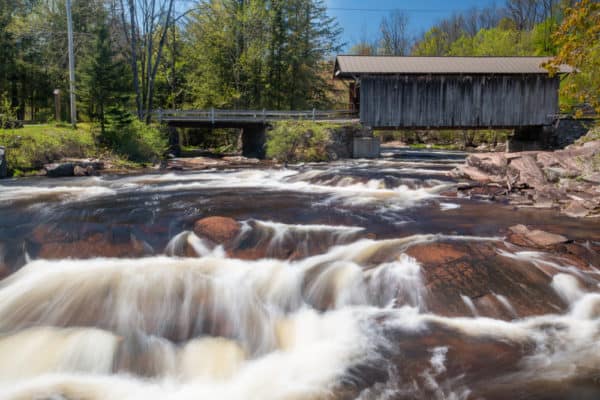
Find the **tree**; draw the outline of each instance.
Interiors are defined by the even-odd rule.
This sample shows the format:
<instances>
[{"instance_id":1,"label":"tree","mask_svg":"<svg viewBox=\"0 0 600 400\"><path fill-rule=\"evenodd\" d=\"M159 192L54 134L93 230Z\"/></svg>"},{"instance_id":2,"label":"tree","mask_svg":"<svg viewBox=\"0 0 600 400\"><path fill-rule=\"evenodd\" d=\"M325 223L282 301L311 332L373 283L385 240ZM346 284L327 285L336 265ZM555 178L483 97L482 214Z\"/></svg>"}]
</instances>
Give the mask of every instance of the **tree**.
<instances>
[{"instance_id":1,"label":"tree","mask_svg":"<svg viewBox=\"0 0 600 400\"><path fill-rule=\"evenodd\" d=\"M137 115L140 120L145 119L149 124L154 103L155 81L159 66L162 59L162 55L169 27L175 23L175 17L174 0L127 0L127 7L124 3L124 0L120 0L121 21L124 34L130 49L129 57L132 74L132 83L135 93Z\"/></svg>"},{"instance_id":2,"label":"tree","mask_svg":"<svg viewBox=\"0 0 600 400\"><path fill-rule=\"evenodd\" d=\"M408 15L404 12L397 10L392 12L389 17L384 17L380 25L381 37L380 45L382 55L402 56L407 55L410 49L410 41L407 30L408 28Z\"/></svg>"},{"instance_id":3,"label":"tree","mask_svg":"<svg viewBox=\"0 0 600 400\"><path fill-rule=\"evenodd\" d=\"M126 97L127 89L127 85L125 79L127 76L125 66L119 60L115 60L115 56L109 36L108 27L103 24L98 29L92 53L84 60L80 75L81 87L80 91L82 99L87 107L88 115L100 122L101 133L104 137L105 131L105 114L106 110L109 105L114 106L123 102Z\"/></svg>"},{"instance_id":4,"label":"tree","mask_svg":"<svg viewBox=\"0 0 600 400\"><path fill-rule=\"evenodd\" d=\"M340 29L332 18L328 17L322 0L210 0L200 6L199 10L190 14L187 30L185 57L188 62L190 73L187 79L196 107L293 109L319 107L330 102L329 83L323 72L329 67L322 61L339 49L338 40Z\"/></svg>"},{"instance_id":5,"label":"tree","mask_svg":"<svg viewBox=\"0 0 600 400\"><path fill-rule=\"evenodd\" d=\"M576 104L586 103L594 107L597 113L600 113L600 59L600 7L600 3L590 0L580 0L565 11L565 18L553 36L559 50L556 56L547 66L551 73L556 73L561 64L567 64L575 69L561 86L561 93L565 100L567 108Z\"/></svg>"}]
</instances>

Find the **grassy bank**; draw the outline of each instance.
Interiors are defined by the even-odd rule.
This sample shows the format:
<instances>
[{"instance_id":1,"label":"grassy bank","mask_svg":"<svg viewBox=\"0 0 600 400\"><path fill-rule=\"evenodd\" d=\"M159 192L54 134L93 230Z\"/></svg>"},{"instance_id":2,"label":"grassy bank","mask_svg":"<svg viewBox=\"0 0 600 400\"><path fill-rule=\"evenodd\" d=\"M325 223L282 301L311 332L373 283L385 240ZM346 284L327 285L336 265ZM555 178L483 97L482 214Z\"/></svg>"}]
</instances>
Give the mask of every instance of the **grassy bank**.
<instances>
[{"instance_id":1,"label":"grassy bank","mask_svg":"<svg viewBox=\"0 0 600 400\"><path fill-rule=\"evenodd\" d=\"M77 129L59 125L45 124L41 125L27 125L19 129L10 129L0 130L0 146L6 147L9 170L18 176L42 169L44 164L56 161L66 157L95 157L97 153L94 136L90 124L79 124Z\"/></svg>"},{"instance_id":2,"label":"grassy bank","mask_svg":"<svg viewBox=\"0 0 600 400\"><path fill-rule=\"evenodd\" d=\"M42 169L45 164L59 161L64 158L99 158L110 161L112 165L123 168L134 168L158 161L166 149L166 139L157 127L149 127L137 122L121 132L117 145L107 146L101 143L98 128L88 123L79 123L76 129L66 125L53 124L28 125L18 129L0 129L0 146L5 146L9 173L15 176L33 174Z\"/></svg>"}]
</instances>

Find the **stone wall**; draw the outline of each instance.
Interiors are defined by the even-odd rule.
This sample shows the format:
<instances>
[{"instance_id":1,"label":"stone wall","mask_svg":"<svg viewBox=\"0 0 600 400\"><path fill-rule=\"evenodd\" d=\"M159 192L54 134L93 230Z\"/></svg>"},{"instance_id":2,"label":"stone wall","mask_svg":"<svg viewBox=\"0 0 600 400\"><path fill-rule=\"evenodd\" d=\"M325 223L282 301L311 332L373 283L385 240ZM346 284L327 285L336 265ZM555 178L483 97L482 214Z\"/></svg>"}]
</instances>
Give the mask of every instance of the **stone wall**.
<instances>
[{"instance_id":1,"label":"stone wall","mask_svg":"<svg viewBox=\"0 0 600 400\"><path fill-rule=\"evenodd\" d=\"M594 124L594 121L590 119L581 119L565 118L558 120L556 125L548 126L541 126L521 127L515 129L513 135L508 138L507 145L507 151L510 152L552 150L562 149L569 145L573 144L576 140L585 135Z\"/></svg>"},{"instance_id":2,"label":"stone wall","mask_svg":"<svg viewBox=\"0 0 600 400\"><path fill-rule=\"evenodd\" d=\"M329 139L326 145L326 151L330 160L345 159L358 157L355 154L355 139L360 138L373 138L373 131L358 124L354 124L352 125L345 125L329 129Z\"/></svg>"},{"instance_id":3,"label":"stone wall","mask_svg":"<svg viewBox=\"0 0 600 400\"><path fill-rule=\"evenodd\" d=\"M554 128L553 143L554 149L561 149L574 143L578 139L586 134L594 125L594 120L590 119L580 119L566 118L558 120L558 125Z\"/></svg>"}]
</instances>

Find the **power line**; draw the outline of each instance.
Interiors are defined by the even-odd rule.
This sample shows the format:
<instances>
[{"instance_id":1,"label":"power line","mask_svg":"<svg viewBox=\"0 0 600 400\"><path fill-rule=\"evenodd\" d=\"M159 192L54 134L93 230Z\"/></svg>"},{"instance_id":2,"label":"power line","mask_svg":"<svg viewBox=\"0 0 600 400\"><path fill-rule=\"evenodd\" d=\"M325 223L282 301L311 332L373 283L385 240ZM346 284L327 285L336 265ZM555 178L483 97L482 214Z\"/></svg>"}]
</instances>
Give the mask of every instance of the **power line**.
<instances>
[{"instance_id":1,"label":"power line","mask_svg":"<svg viewBox=\"0 0 600 400\"><path fill-rule=\"evenodd\" d=\"M328 10L342 11L359 12L382 12L403 11L409 13L444 13L456 11L457 10L445 9L417 9L395 8L357 8L335 7L328 7Z\"/></svg>"}]
</instances>

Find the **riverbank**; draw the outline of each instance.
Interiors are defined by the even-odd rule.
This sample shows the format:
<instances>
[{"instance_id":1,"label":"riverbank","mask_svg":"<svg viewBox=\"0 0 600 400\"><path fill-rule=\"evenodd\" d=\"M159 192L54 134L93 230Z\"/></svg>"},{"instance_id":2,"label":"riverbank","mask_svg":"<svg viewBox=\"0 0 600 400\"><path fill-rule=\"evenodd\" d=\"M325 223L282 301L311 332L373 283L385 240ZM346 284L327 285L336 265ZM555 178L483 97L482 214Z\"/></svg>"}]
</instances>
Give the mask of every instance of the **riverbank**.
<instances>
[{"instance_id":1,"label":"riverbank","mask_svg":"<svg viewBox=\"0 0 600 400\"><path fill-rule=\"evenodd\" d=\"M464 164L451 172L454 177L470 180L458 186L458 192L463 195L506 202L522 207L549 208L557 209L570 217L600 217L600 127L590 129L587 135L581 138L574 144L553 152L545 151L533 151L514 153L483 153L470 155Z\"/></svg>"},{"instance_id":2,"label":"riverbank","mask_svg":"<svg viewBox=\"0 0 600 400\"><path fill-rule=\"evenodd\" d=\"M151 146L152 148L144 150L143 154L136 148L135 152L141 154L134 154L126 148L111 149L108 145L101 145L98 128L88 123L79 123L75 129L65 124L48 124L26 125L21 128L11 129L0 129L0 147L4 147L4 153L7 176L63 176L94 175L101 172L108 173L119 173L135 171L142 171L161 161L157 155L167 149L162 149L161 144L155 145L156 141L146 140L145 147ZM136 129L127 128L130 137L125 143L142 141L147 134ZM134 143L131 147L136 147Z\"/></svg>"}]
</instances>

